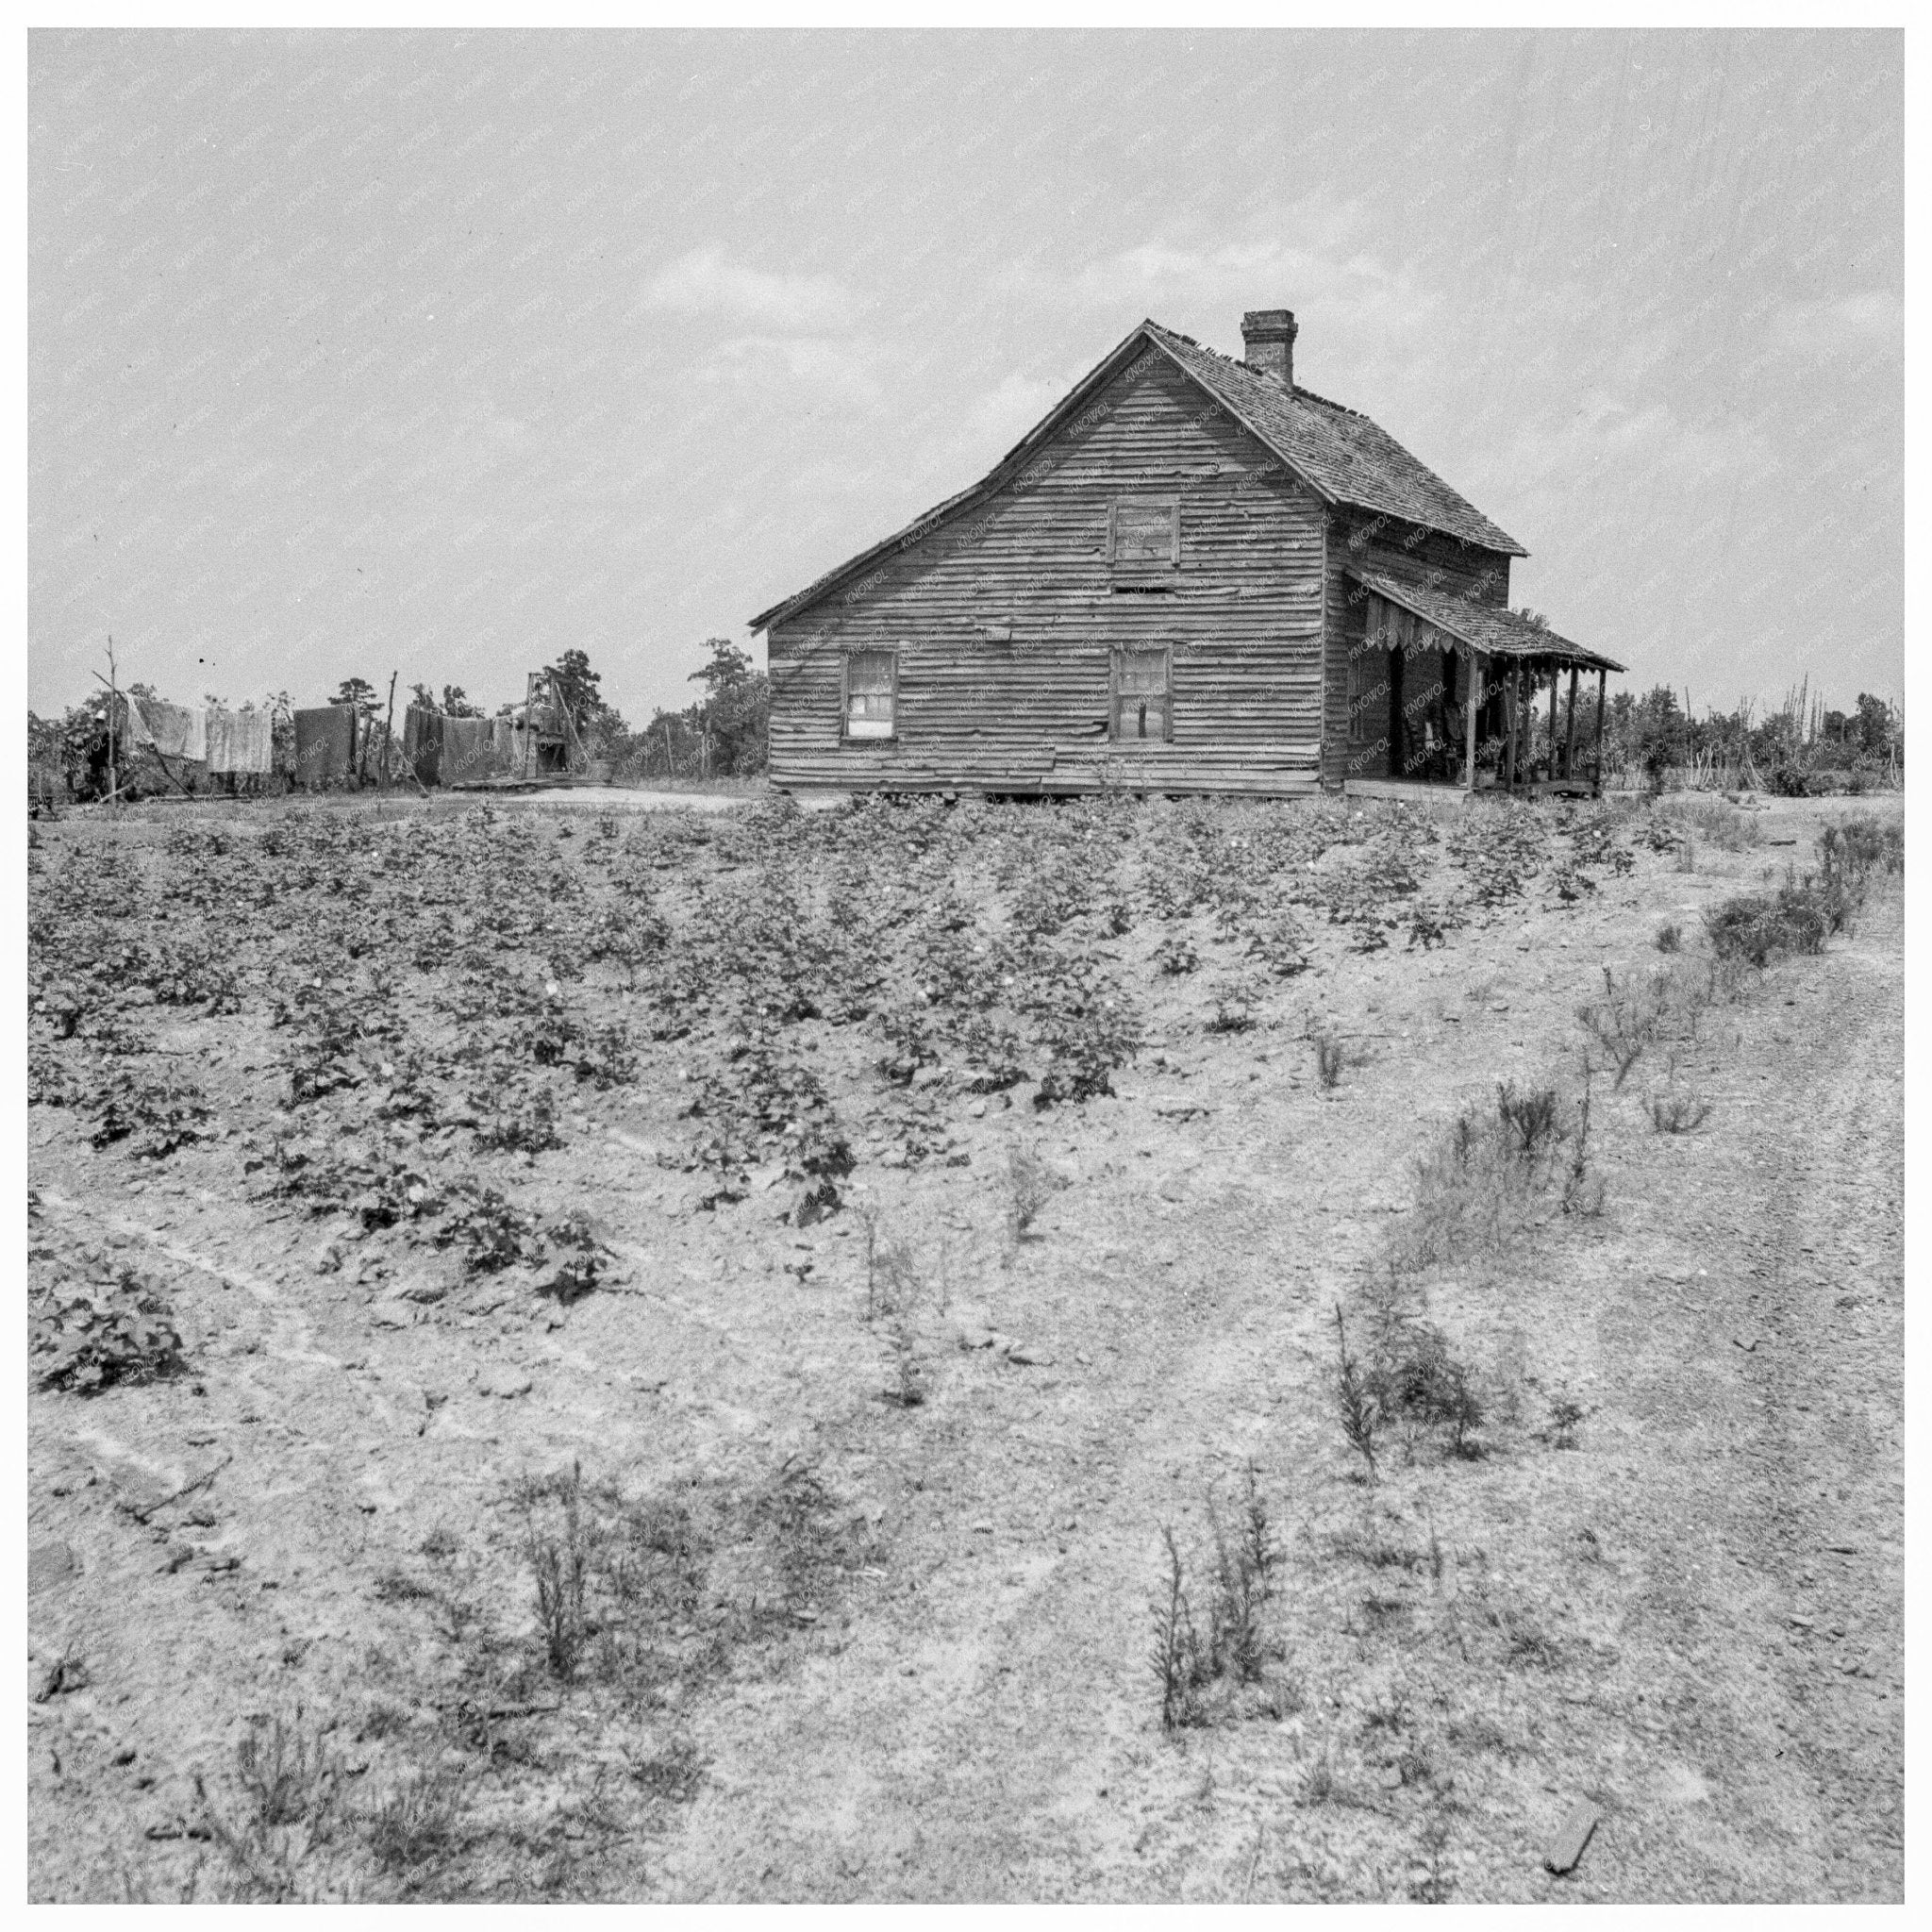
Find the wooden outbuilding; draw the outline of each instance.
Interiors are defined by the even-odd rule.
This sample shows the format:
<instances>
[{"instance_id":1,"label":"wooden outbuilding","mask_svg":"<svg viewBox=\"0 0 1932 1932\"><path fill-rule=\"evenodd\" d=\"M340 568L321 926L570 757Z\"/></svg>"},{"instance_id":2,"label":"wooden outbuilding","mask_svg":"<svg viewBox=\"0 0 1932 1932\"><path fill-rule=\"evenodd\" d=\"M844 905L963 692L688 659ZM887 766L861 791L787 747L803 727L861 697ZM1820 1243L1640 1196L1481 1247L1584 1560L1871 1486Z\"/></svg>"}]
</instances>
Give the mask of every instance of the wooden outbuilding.
<instances>
[{"instance_id":1,"label":"wooden outbuilding","mask_svg":"<svg viewBox=\"0 0 1932 1932\"><path fill-rule=\"evenodd\" d=\"M1147 320L1137 327L982 480L752 619L770 645L772 782L788 789L1048 793L1113 790L1271 794L1401 783L1590 790L1597 784L1597 746L1575 744L1577 677L1623 668L1507 608L1510 559L1528 554L1372 421L1295 384L1292 313L1263 309L1245 316L1241 363ZM1532 766L1530 722L1548 690L1554 724Z\"/></svg>"}]
</instances>

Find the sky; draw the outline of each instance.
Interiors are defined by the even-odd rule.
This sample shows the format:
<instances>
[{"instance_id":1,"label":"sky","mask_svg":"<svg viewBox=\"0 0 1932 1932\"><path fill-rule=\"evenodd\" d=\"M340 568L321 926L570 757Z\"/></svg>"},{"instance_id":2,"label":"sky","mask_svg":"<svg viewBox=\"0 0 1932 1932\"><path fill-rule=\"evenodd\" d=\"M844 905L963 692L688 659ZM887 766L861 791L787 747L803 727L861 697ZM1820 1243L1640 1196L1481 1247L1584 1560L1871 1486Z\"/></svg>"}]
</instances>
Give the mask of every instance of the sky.
<instances>
[{"instance_id":1,"label":"sky","mask_svg":"<svg viewBox=\"0 0 1932 1932\"><path fill-rule=\"evenodd\" d=\"M459 685L491 707L523 695L525 671L580 647L632 722L687 703L711 635L762 654L746 619L977 478L1144 316L1238 356L1243 309L1293 308L1298 382L1372 416L1526 547L1511 598L1694 706L1776 705L1804 677L1832 704L1903 693L1903 43L1896 33L522 34L92 31L29 37L28 705L44 714L87 694L112 636L119 673L176 699L325 698L343 677Z\"/></svg>"}]
</instances>

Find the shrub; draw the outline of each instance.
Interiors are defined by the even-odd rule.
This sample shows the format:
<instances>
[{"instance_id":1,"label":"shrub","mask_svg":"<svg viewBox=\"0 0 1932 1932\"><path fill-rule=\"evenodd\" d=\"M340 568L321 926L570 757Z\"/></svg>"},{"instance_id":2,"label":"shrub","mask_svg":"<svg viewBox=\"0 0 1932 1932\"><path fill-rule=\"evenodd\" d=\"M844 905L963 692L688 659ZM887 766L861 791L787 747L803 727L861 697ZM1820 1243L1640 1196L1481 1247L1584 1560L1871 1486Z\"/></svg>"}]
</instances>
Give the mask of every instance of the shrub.
<instances>
[{"instance_id":1,"label":"shrub","mask_svg":"<svg viewBox=\"0 0 1932 1932\"><path fill-rule=\"evenodd\" d=\"M1498 1088L1498 1117L1510 1150L1526 1163L1535 1166L1546 1160L1566 1135L1560 1123L1558 1099L1555 1088L1540 1088L1519 1094L1512 1083L1501 1083Z\"/></svg>"},{"instance_id":2,"label":"shrub","mask_svg":"<svg viewBox=\"0 0 1932 1932\"><path fill-rule=\"evenodd\" d=\"M1820 881L1807 874L1801 880L1792 874L1774 894L1738 894L1704 915L1714 953L1720 960L1738 960L1761 970L1784 956L1822 953L1826 938L1845 925L1851 910L1849 891L1840 879Z\"/></svg>"},{"instance_id":3,"label":"shrub","mask_svg":"<svg viewBox=\"0 0 1932 1932\"><path fill-rule=\"evenodd\" d=\"M1662 969L1639 981L1626 976L1621 983L1609 966L1603 967L1605 992L1603 997L1577 1008L1578 1022L1604 1051L1616 1073L1614 1087L1621 1088L1641 1052L1656 1037L1667 1008L1672 982Z\"/></svg>"},{"instance_id":4,"label":"shrub","mask_svg":"<svg viewBox=\"0 0 1932 1932\"><path fill-rule=\"evenodd\" d=\"M1904 827L1902 820L1883 820L1862 813L1824 828L1818 837L1818 852L1824 879L1841 885L1850 900L1861 899L1870 874L1891 877L1904 872Z\"/></svg>"},{"instance_id":5,"label":"shrub","mask_svg":"<svg viewBox=\"0 0 1932 1932\"><path fill-rule=\"evenodd\" d=\"M1682 934L1680 926L1674 923L1665 923L1658 927L1655 937L1655 946L1660 952L1673 955L1682 949Z\"/></svg>"},{"instance_id":6,"label":"shrub","mask_svg":"<svg viewBox=\"0 0 1932 1932\"><path fill-rule=\"evenodd\" d=\"M1340 1420L1346 1441L1364 1459L1368 1478L1373 1481L1376 1474L1375 1437L1383 1418L1372 1376L1365 1374L1349 1348L1343 1314L1339 1303L1334 1312L1338 1337L1338 1360L1336 1391Z\"/></svg>"},{"instance_id":7,"label":"shrub","mask_svg":"<svg viewBox=\"0 0 1932 1932\"><path fill-rule=\"evenodd\" d=\"M1572 1148L1571 1171L1578 1187L1584 1186L1588 1136L1588 1099L1579 1105L1573 1125L1564 1124L1561 1105L1554 1089L1536 1089L1521 1093L1507 1083L1499 1086L1494 1108L1466 1108L1417 1163L1414 1207L1392 1239L1392 1264L1403 1271L1505 1252L1529 1220L1536 1198L1557 1179L1559 1149L1567 1142Z\"/></svg>"}]
</instances>

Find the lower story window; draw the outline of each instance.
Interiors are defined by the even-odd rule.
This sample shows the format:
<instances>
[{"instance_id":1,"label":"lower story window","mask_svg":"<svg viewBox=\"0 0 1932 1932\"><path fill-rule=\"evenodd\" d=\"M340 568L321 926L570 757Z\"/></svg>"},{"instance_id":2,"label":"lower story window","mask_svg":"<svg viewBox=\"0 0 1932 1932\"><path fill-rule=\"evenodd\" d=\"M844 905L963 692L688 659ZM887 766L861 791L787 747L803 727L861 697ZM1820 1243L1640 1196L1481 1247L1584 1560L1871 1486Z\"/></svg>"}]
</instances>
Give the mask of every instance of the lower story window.
<instances>
[{"instance_id":1,"label":"lower story window","mask_svg":"<svg viewBox=\"0 0 1932 1932\"><path fill-rule=\"evenodd\" d=\"M843 735L849 739L890 739L895 736L897 654L890 649L850 652L845 658L843 715Z\"/></svg>"},{"instance_id":2,"label":"lower story window","mask_svg":"<svg viewBox=\"0 0 1932 1932\"><path fill-rule=\"evenodd\" d=\"M1171 741L1172 734L1170 682L1171 652L1167 647L1149 649L1117 649L1113 655L1113 691L1110 735L1115 741Z\"/></svg>"}]
</instances>

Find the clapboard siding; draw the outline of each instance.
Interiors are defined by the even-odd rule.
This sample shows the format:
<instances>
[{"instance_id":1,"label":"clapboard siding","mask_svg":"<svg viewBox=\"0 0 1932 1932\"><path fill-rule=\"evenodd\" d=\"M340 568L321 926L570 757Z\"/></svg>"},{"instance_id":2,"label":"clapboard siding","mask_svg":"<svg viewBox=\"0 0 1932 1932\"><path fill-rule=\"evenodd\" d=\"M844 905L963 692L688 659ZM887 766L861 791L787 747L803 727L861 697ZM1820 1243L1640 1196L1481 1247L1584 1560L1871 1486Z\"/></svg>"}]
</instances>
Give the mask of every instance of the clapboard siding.
<instances>
[{"instance_id":1,"label":"clapboard siding","mask_svg":"<svg viewBox=\"0 0 1932 1932\"><path fill-rule=\"evenodd\" d=\"M1330 641L1323 776L1330 786L1355 778L1389 776L1388 756L1364 756L1360 744L1351 748L1349 664L1366 637L1366 591L1345 575L1350 567L1380 573L1502 608L1507 606L1510 556L1434 530L1341 506L1330 515L1327 532L1326 602ZM1391 736L1390 699L1400 694L1385 691L1368 711L1370 746ZM1370 691L1382 680L1369 679Z\"/></svg>"},{"instance_id":2,"label":"clapboard siding","mask_svg":"<svg viewBox=\"0 0 1932 1932\"><path fill-rule=\"evenodd\" d=\"M1117 782L1175 789L1295 790L1313 782L1324 725L1325 508L1274 457L1158 354L1145 349L995 491L911 538L855 583L839 587L771 627L771 771L778 785L1088 790ZM1181 556L1167 591L1117 592L1108 555L1108 508L1122 496L1178 501ZM1107 735L1113 649L1171 649L1172 742L1114 746ZM841 668L846 652L884 647L899 652L895 740L841 742Z\"/></svg>"}]
</instances>

